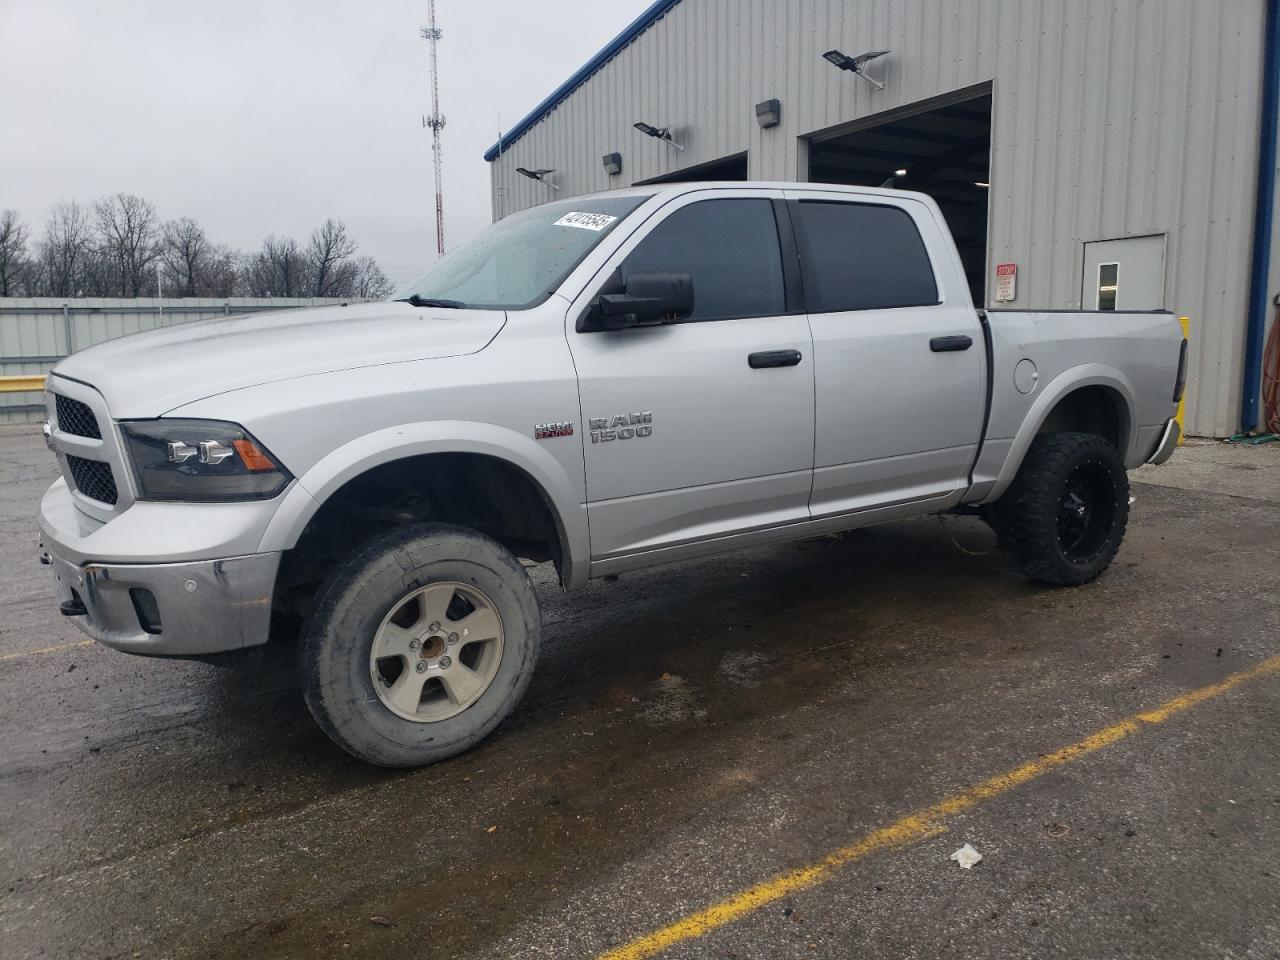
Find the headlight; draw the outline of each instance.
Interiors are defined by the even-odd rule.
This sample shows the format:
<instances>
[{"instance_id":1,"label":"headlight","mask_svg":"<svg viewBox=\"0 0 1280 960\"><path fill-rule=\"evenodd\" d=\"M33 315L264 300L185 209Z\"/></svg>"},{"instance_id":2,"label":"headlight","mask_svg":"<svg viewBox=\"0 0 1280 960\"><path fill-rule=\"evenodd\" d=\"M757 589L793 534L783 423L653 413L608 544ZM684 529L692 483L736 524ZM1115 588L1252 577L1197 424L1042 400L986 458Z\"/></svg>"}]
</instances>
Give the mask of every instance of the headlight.
<instances>
[{"instance_id":1,"label":"headlight","mask_svg":"<svg viewBox=\"0 0 1280 960\"><path fill-rule=\"evenodd\" d=\"M230 501L268 499L278 494L293 478L268 451L237 424L210 420L180 419L159 419L147 421L125 421L120 424L128 446L141 499L180 501Z\"/></svg>"}]
</instances>

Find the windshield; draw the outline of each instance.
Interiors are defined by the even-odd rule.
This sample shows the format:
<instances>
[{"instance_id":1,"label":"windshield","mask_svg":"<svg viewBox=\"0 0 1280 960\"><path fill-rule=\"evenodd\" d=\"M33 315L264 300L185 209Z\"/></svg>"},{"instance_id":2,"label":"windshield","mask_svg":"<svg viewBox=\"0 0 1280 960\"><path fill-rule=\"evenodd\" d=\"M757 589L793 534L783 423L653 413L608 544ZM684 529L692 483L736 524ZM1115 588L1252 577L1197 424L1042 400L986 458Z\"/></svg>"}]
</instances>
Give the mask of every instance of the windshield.
<instances>
[{"instance_id":1,"label":"windshield","mask_svg":"<svg viewBox=\"0 0 1280 960\"><path fill-rule=\"evenodd\" d=\"M649 197L639 194L548 203L511 215L491 225L475 239L440 259L425 276L403 287L395 298L428 305L504 309L522 309L543 302L578 264L617 224Z\"/></svg>"}]
</instances>

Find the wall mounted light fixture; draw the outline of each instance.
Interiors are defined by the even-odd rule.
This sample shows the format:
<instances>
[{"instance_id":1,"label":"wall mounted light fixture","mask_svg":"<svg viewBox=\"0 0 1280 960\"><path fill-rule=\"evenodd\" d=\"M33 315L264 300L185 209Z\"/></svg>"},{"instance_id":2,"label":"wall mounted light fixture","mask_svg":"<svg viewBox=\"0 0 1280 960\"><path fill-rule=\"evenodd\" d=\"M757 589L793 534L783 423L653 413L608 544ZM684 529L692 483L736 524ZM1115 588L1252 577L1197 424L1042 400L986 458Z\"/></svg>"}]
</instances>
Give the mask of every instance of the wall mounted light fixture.
<instances>
[{"instance_id":1,"label":"wall mounted light fixture","mask_svg":"<svg viewBox=\"0 0 1280 960\"><path fill-rule=\"evenodd\" d=\"M780 100L775 98L763 101L755 105L756 120L761 128L770 128L776 126L780 123Z\"/></svg>"},{"instance_id":2,"label":"wall mounted light fixture","mask_svg":"<svg viewBox=\"0 0 1280 960\"><path fill-rule=\"evenodd\" d=\"M870 61L885 55L892 51L886 50L872 51L851 57L833 48L822 55L824 59L843 70L849 71L860 77L872 85L878 90L884 90L884 83L873 78L866 73L863 68Z\"/></svg>"},{"instance_id":3,"label":"wall mounted light fixture","mask_svg":"<svg viewBox=\"0 0 1280 960\"><path fill-rule=\"evenodd\" d=\"M633 124L636 129L648 136L661 140L678 151L683 151L684 147L674 141L669 127L658 128L644 122L637 122Z\"/></svg>"},{"instance_id":4,"label":"wall mounted light fixture","mask_svg":"<svg viewBox=\"0 0 1280 960\"><path fill-rule=\"evenodd\" d=\"M557 192L561 189L555 184L546 179L547 175L556 171L552 168L544 168L531 170L523 167L517 167L516 172L521 175L544 184Z\"/></svg>"}]
</instances>

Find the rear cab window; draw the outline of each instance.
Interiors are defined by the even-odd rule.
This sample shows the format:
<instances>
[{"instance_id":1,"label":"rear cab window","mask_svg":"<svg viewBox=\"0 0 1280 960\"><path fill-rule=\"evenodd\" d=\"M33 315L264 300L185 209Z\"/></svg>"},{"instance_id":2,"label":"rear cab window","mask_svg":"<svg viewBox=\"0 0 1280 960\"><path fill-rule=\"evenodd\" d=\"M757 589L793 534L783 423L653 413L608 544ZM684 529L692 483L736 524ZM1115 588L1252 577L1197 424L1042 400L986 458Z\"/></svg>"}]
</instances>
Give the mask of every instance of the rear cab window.
<instances>
[{"instance_id":1,"label":"rear cab window","mask_svg":"<svg viewBox=\"0 0 1280 960\"><path fill-rule=\"evenodd\" d=\"M939 304L938 284L925 244L912 217L900 207L866 202L805 199L788 202L802 263L802 279L808 313L818 313L929 306Z\"/></svg>"}]
</instances>

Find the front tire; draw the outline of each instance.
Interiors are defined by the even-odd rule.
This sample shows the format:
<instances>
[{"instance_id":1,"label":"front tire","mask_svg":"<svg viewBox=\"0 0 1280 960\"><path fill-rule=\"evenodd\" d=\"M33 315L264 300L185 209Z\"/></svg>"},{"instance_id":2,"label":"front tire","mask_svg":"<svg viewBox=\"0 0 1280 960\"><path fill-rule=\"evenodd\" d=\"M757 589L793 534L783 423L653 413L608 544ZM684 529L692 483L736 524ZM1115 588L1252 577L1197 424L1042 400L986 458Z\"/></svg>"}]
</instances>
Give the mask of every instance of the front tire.
<instances>
[{"instance_id":1,"label":"front tire","mask_svg":"<svg viewBox=\"0 0 1280 960\"><path fill-rule=\"evenodd\" d=\"M370 763L388 767L415 767L454 756L481 741L512 711L528 684L540 647L540 618L533 584L517 559L495 540L463 527L438 522L396 529L360 547L330 575L317 594L304 626L300 654L302 688L308 708L325 733L347 752Z\"/></svg>"},{"instance_id":2,"label":"front tire","mask_svg":"<svg viewBox=\"0 0 1280 960\"><path fill-rule=\"evenodd\" d=\"M1115 447L1100 436L1081 433L1055 433L1036 436L1011 486L994 506L992 519L1002 546L1019 572L1034 580L1053 585L1079 585L1093 580L1110 565L1120 546L1126 530L1129 501L1129 485L1124 463Z\"/></svg>"}]
</instances>

